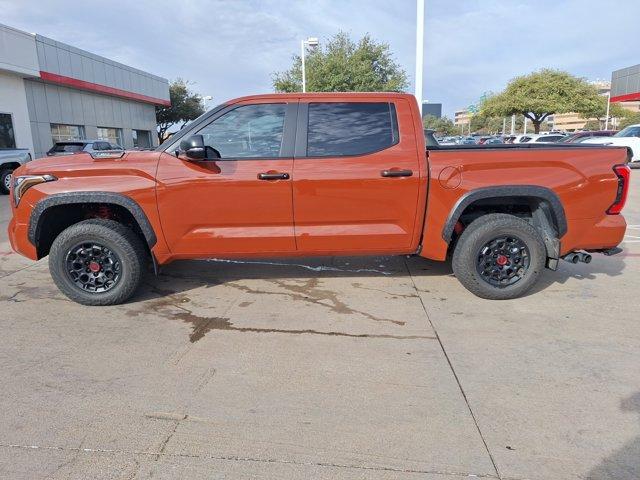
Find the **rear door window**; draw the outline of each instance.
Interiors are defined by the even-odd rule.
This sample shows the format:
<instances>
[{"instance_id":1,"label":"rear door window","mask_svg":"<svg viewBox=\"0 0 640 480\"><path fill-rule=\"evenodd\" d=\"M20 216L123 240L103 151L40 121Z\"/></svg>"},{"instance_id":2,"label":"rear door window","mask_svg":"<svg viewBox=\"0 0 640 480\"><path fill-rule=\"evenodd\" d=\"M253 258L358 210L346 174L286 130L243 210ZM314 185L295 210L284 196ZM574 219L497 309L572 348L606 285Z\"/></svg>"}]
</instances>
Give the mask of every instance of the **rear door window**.
<instances>
[{"instance_id":1,"label":"rear door window","mask_svg":"<svg viewBox=\"0 0 640 480\"><path fill-rule=\"evenodd\" d=\"M354 102L352 103L309 103L308 111L307 156L316 157L327 157L360 155L379 151L390 147L398 143L398 129L396 112L394 103L383 102L367 103Z\"/></svg>"}]
</instances>

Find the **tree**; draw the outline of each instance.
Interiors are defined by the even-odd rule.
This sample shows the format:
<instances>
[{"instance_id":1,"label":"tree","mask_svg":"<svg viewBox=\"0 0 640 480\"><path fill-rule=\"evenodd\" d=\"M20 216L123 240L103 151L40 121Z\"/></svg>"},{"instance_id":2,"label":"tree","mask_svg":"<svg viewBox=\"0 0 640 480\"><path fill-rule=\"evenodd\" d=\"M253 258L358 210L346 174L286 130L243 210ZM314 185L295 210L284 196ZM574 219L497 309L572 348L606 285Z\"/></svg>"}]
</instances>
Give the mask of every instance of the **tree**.
<instances>
[{"instance_id":1,"label":"tree","mask_svg":"<svg viewBox=\"0 0 640 480\"><path fill-rule=\"evenodd\" d=\"M368 34L356 43L343 31L332 37L324 47L320 45L308 53L305 58L306 68L306 90L312 92L357 91L403 91L408 87L407 74L394 60L387 44L374 42ZM272 75L274 89L278 92L302 92L302 80L301 57L294 54L292 68L283 72L277 72Z\"/></svg>"},{"instance_id":2,"label":"tree","mask_svg":"<svg viewBox=\"0 0 640 480\"><path fill-rule=\"evenodd\" d=\"M450 119L446 117L439 118L435 116L431 115L426 115L423 119L423 125L425 129L434 130L436 134L443 135L455 135L458 129Z\"/></svg>"},{"instance_id":3,"label":"tree","mask_svg":"<svg viewBox=\"0 0 640 480\"><path fill-rule=\"evenodd\" d=\"M579 112L583 118L591 120L595 119L598 123L598 127L593 130L602 129L606 121L608 97L600 95L596 103L595 103L589 108ZM609 118L617 118L629 116L629 111L617 103L610 103L609 108ZM584 129L587 129L586 125Z\"/></svg>"},{"instance_id":4,"label":"tree","mask_svg":"<svg viewBox=\"0 0 640 480\"><path fill-rule=\"evenodd\" d=\"M602 129L600 120L594 119L589 119L585 124L583 128L585 130L597 131Z\"/></svg>"},{"instance_id":5,"label":"tree","mask_svg":"<svg viewBox=\"0 0 640 480\"><path fill-rule=\"evenodd\" d=\"M167 133L170 128L177 124L182 123L181 128L188 122L196 118L202 114L204 110L200 96L192 92L189 88L189 82L179 78L170 84L169 88L171 105L166 107L156 107L157 130L158 138L161 144L167 137Z\"/></svg>"},{"instance_id":6,"label":"tree","mask_svg":"<svg viewBox=\"0 0 640 480\"><path fill-rule=\"evenodd\" d=\"M640 112L632 112L627 110L627 113L623 117L623 118L618 125L618 128L621 129L625 128L630 125L640 124Z\"/></svg>"},{"instance_id":7,"label":"tree","mask_svg":"<svg viewBox=\"0 0 640 480\"><path fill-rule=\"evenodd\" d=\"M561 71L549 69L544 69L525 76L517 77L510 82L502 93L488 97L481 105L481 112L489 116L505 117L514 114L521 114L533 122L535 133L539 133L541 124L548 116L557 113L586 112L597 107L600 97L596 88L585 80Z\"/></svg>"}]
</instances>

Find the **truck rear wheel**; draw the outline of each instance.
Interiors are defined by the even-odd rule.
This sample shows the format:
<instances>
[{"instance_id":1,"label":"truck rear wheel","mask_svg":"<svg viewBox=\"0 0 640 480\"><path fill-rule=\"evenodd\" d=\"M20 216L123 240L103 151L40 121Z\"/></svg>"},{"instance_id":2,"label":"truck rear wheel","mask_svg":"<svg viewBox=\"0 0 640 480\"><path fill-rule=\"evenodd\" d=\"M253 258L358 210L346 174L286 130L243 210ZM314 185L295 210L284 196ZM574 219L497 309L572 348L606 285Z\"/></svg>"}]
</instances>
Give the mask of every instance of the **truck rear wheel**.
<instances>
[{"instance_id":1,"label":"truck rear wheel","mask_svg":"<svg viewBox=\"0 0 640 480\"><path fill-rule=\"evenodd\" d=\"M523 219L508 214L489 214L481 217L471 223L464 231L458 241L453 256L452 268L457 278L469 291L482 298L491 299L511 299L521 296L533 286L544 269L546 262L546 249L540 233L531 225Z\"/></svg>"},{"instance_id":2,"label":"truck rear wheel","mask_svg":"<svg viewBox=\"0 0 640 480\"><path fill-rule=\"evenodd\" d=\"M121 304L131 297L141 282L146 254L142 241L132 230L117 222L105 219L89 219L67 227L54 241L49 252L49 265L51 276L58 287L67 297L76 302L85 305L101 306Z\"/></svg>"}]
</instances>

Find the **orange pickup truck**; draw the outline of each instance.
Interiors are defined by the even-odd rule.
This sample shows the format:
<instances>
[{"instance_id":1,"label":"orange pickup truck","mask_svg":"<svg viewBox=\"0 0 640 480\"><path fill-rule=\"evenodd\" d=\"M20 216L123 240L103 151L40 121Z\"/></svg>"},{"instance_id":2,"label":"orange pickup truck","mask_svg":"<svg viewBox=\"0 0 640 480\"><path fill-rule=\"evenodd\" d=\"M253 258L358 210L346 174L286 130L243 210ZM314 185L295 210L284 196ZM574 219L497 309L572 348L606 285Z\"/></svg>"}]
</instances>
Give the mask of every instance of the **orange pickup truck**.
<instances>
[{"instance_id":1,"label":"orange pickup truck","mask_svg":"<svg viewBox=\"0 0 640 480\"><path fill-rule=\"evenodd\" d=\"M627 226L621 212L625 202L630 174L627 149L594 145L531 145L439 146L424 132L416 101L412 95L389 93L267 94L236 99L213 108L153 151L85 153L33 161L15 170L11 188L13 216L8 229L13 249L34 260L48 256L52 279L69 298L87 305L110 305L126 301L137 289L148 261L156 267L178 259L334 255L417 255L442 262L450 257L456 276L469 291L488 299L515 298L530 289L545 267L555 269L560 258L574 262L592 260L589 252L616 253Z\"/></svg>"}]
</instances>

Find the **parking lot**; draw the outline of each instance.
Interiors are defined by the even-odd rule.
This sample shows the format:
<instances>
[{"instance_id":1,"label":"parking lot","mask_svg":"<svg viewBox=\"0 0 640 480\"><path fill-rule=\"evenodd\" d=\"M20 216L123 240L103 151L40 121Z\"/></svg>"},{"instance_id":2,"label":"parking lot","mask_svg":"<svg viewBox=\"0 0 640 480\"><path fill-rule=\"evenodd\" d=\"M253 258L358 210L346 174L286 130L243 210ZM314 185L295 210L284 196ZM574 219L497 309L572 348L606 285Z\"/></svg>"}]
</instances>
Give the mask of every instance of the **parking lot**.
<instances>
[{"instance_id":1,"label":"parking lot","mask_svg":"<svg viewBox=\"0 0 640 480\"><path fill-rule=\"evenodd\" d=\"M630 225L623 254L608 258L596 254L591 265L562 263L558 272L547 272L533 294L514 301L492 302L473 297L453 278L449 266L417 258L329 258L296 260L179 262L164 268L159 278L149 274L140 293L125 306L100 308L77 306L59 293L49 277L46 259L35 264L11 252L5 232L10 212L7 196L0 198L0 479L179 478L192 479L307 478L330 479L456 479L468 476L509 479L640 479L640 300L640 178L636 169L625 214Z\"/></svg>"}]
</instances>

